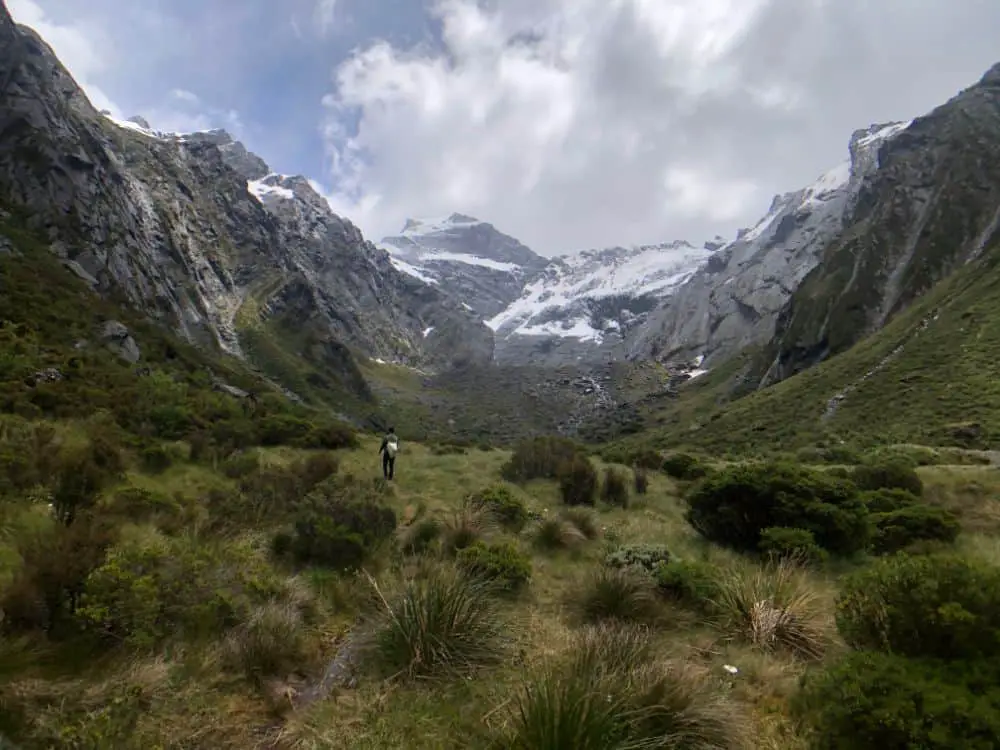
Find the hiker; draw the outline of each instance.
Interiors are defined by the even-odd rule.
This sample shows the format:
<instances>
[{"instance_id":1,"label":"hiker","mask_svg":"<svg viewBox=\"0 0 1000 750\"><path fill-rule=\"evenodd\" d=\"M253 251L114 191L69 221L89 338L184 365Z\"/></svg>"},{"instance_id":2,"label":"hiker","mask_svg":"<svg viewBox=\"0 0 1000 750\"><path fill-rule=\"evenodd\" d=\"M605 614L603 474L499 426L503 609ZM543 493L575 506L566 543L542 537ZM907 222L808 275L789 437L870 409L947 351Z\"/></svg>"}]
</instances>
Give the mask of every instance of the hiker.
<instances>
[{"instance_id":1,"label":"hiker","mask_svg":"<svg viewBox=\"0 0 1000 750\"><path fill-rule=\"evenodd\" d=\"M382 456L382 464L384 479L392 480L394 476L394 463L399 449L398 436L395 434L394 427L390 426L381 443L380 452Z\"/></svg>"}]
</instances>

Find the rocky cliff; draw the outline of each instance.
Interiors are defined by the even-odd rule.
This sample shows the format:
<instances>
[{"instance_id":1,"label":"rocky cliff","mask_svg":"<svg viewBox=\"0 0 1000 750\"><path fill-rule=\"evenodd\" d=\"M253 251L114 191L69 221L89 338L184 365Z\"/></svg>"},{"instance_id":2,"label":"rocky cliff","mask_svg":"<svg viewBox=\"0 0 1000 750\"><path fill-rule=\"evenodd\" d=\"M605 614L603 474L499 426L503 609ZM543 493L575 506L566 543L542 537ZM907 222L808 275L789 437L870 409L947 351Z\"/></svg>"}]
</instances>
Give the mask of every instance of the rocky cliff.
<instances>
[{"instance_id":1,"label":"rocky cliff","mask_svg":"<svg viewBox=\"0 0 1000 750\"><path fill-rule=\"evenodd\" d=\"M775 197L767 214L752 228L740 232L735 240L720 249L651 315L647 324L637 329L627 343L627 356L634 359L658 358L683 361L703 357L704 367L712 367L749 345L764 344L774 335L776 318L800 283L820 263L824 249L844 230L847 217L854 208L866 179L878 170L880 145L903 132L908 123L890 123L855 132L850 139L849 158L822 175L814 184L800 190Z\"/></svg>"},{"instance_id":2,"label":"rocky cliff","mask_svg":"<svg viewBox=\"0 0 1000 750\"><path fill-rule=\"evenodd\" d=\"M881 328L953 271L978 258L985 248L1000 237L1000 65L995 66L978 82L878 146L879 169L864 181L843 231L825 247L819 263L804 279L779 314L776 333L753 373L764 386L784 379L846 349Z\"/></svg>"},{"instance_id":3,"label":"rocky cliff","mask_svg":"<svg viewBox=\"0 0 1000 750\"><path fill-rule=\"evenodd\" d=\"M266 164L223 131L183 135L152 132L141 119L117 123L95 110L50 49L32 30L16 26L0 1L0 205L23 216L28 225L48 235L52 251L99 293L118 296L202 346L217 346L233 354L245 356L242 329L277 333L271 321L288 321L348 373L354 370L352 353L413 365L439 367L492 360L492 332L452 297L395 269L387 253L364 240L357 228L334 213L304 178L273 175ZM275 345L295 348L293 355L303 354L304 339L280 337Z\"/></svg>"}]
</instances>

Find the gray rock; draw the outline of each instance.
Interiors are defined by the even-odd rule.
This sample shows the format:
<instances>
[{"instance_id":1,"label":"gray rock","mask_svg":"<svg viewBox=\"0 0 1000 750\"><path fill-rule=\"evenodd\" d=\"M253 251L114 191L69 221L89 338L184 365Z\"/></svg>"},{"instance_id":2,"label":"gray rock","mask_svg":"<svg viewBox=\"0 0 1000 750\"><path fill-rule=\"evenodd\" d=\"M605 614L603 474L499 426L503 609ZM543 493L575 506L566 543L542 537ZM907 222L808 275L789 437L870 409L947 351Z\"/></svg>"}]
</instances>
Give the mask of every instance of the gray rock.
<instances>
[{"instance_id":1,"label":"gray rock","mask_svg":"<svg viewBox=\"0 0 1000 750\"><path fill-rule=\"evenodd\" d=\"M13 244L9 239L1 235L0 236L0 255L13 255L15 251Z\"/></svg>"},{"instance_id":2,"label":"gray rock","mask_svg":"<svg viewBox=\"0 0 1000 750\"><path fill-rule=\"evenodd\" d=\"M138 345L131 335L129 329L122 323L113 320L103 323L99 336L106 346L113 351L121 358L131 364L137 363L142 356Z\"/></svg>"}]
</instances>

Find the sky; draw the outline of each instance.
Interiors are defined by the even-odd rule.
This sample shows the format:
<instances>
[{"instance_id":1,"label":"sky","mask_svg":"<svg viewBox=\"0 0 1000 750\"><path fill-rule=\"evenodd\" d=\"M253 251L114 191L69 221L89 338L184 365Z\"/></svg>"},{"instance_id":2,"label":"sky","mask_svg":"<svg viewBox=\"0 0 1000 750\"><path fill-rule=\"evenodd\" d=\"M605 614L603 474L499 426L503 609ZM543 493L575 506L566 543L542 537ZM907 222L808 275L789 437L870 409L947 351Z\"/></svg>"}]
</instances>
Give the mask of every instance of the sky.
<instances>
[{"instance_id":1,"label":"sky","mask_svg":"<svg viewBox=\"0 0 1000 750\"><path fill-rule=\"evenodd\" d=\"M1000 58L1000 3L995 0L280 0L5 0L16 20L33 27L49 42L96 106L123 117L141 114L157 129L181 132L223 126L282 174L304 174L319 183L335 211L354 221L371 240L398 232L408 217L437 217L460 211L490 222L545 255L598 247L726 237L764 216L773 195L802 188L845 157L853 130L923 114L973 83Z\"/></svg>"}]
</instances>

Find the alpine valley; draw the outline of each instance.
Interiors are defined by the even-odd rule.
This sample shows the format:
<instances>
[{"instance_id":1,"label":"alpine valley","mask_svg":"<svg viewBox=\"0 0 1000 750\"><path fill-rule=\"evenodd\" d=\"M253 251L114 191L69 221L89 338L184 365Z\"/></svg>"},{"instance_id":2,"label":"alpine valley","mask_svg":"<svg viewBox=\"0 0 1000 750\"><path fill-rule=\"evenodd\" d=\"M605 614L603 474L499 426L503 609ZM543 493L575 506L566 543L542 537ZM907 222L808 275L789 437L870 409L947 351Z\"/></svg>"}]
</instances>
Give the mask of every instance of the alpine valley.
<instances>
[{"instance_id":1,"label":"alpine valley","mask_svg":"<svg viewBox=\"0 0 1000 750\"><path fill-rule=\"evenodd\" d=\"M932 112L909 122L879 123L856 131L847 139L845 158L809 186L775 197L762 220L733 237L701 242L674 239L650 246L587 249L554 258L535 251L485 221L459 213L437 219L409 219L398 235L371 242L345 217L336 215L309 178L280 174L224 131L158 133L140 116L121 122L94 108L42 38L17 24L0 4L0 197L3 264L38 263L18 237L28 237L92 293L161 326L189 345L247 368L268 388L357 424L379 425L390 419L461 439L507 440L539 430L606 438L660 421L690 438L712 409L725 409L732 399L753 398L882 332L948 281L993 258L1000 217L1000 66ZM142 358L143 342L118 321L101 319L82 343L107 340L111 329L131 341L134 362ZM698 418L683 411L681 394L707 390Z\"/></svg>"}]
</instances>

